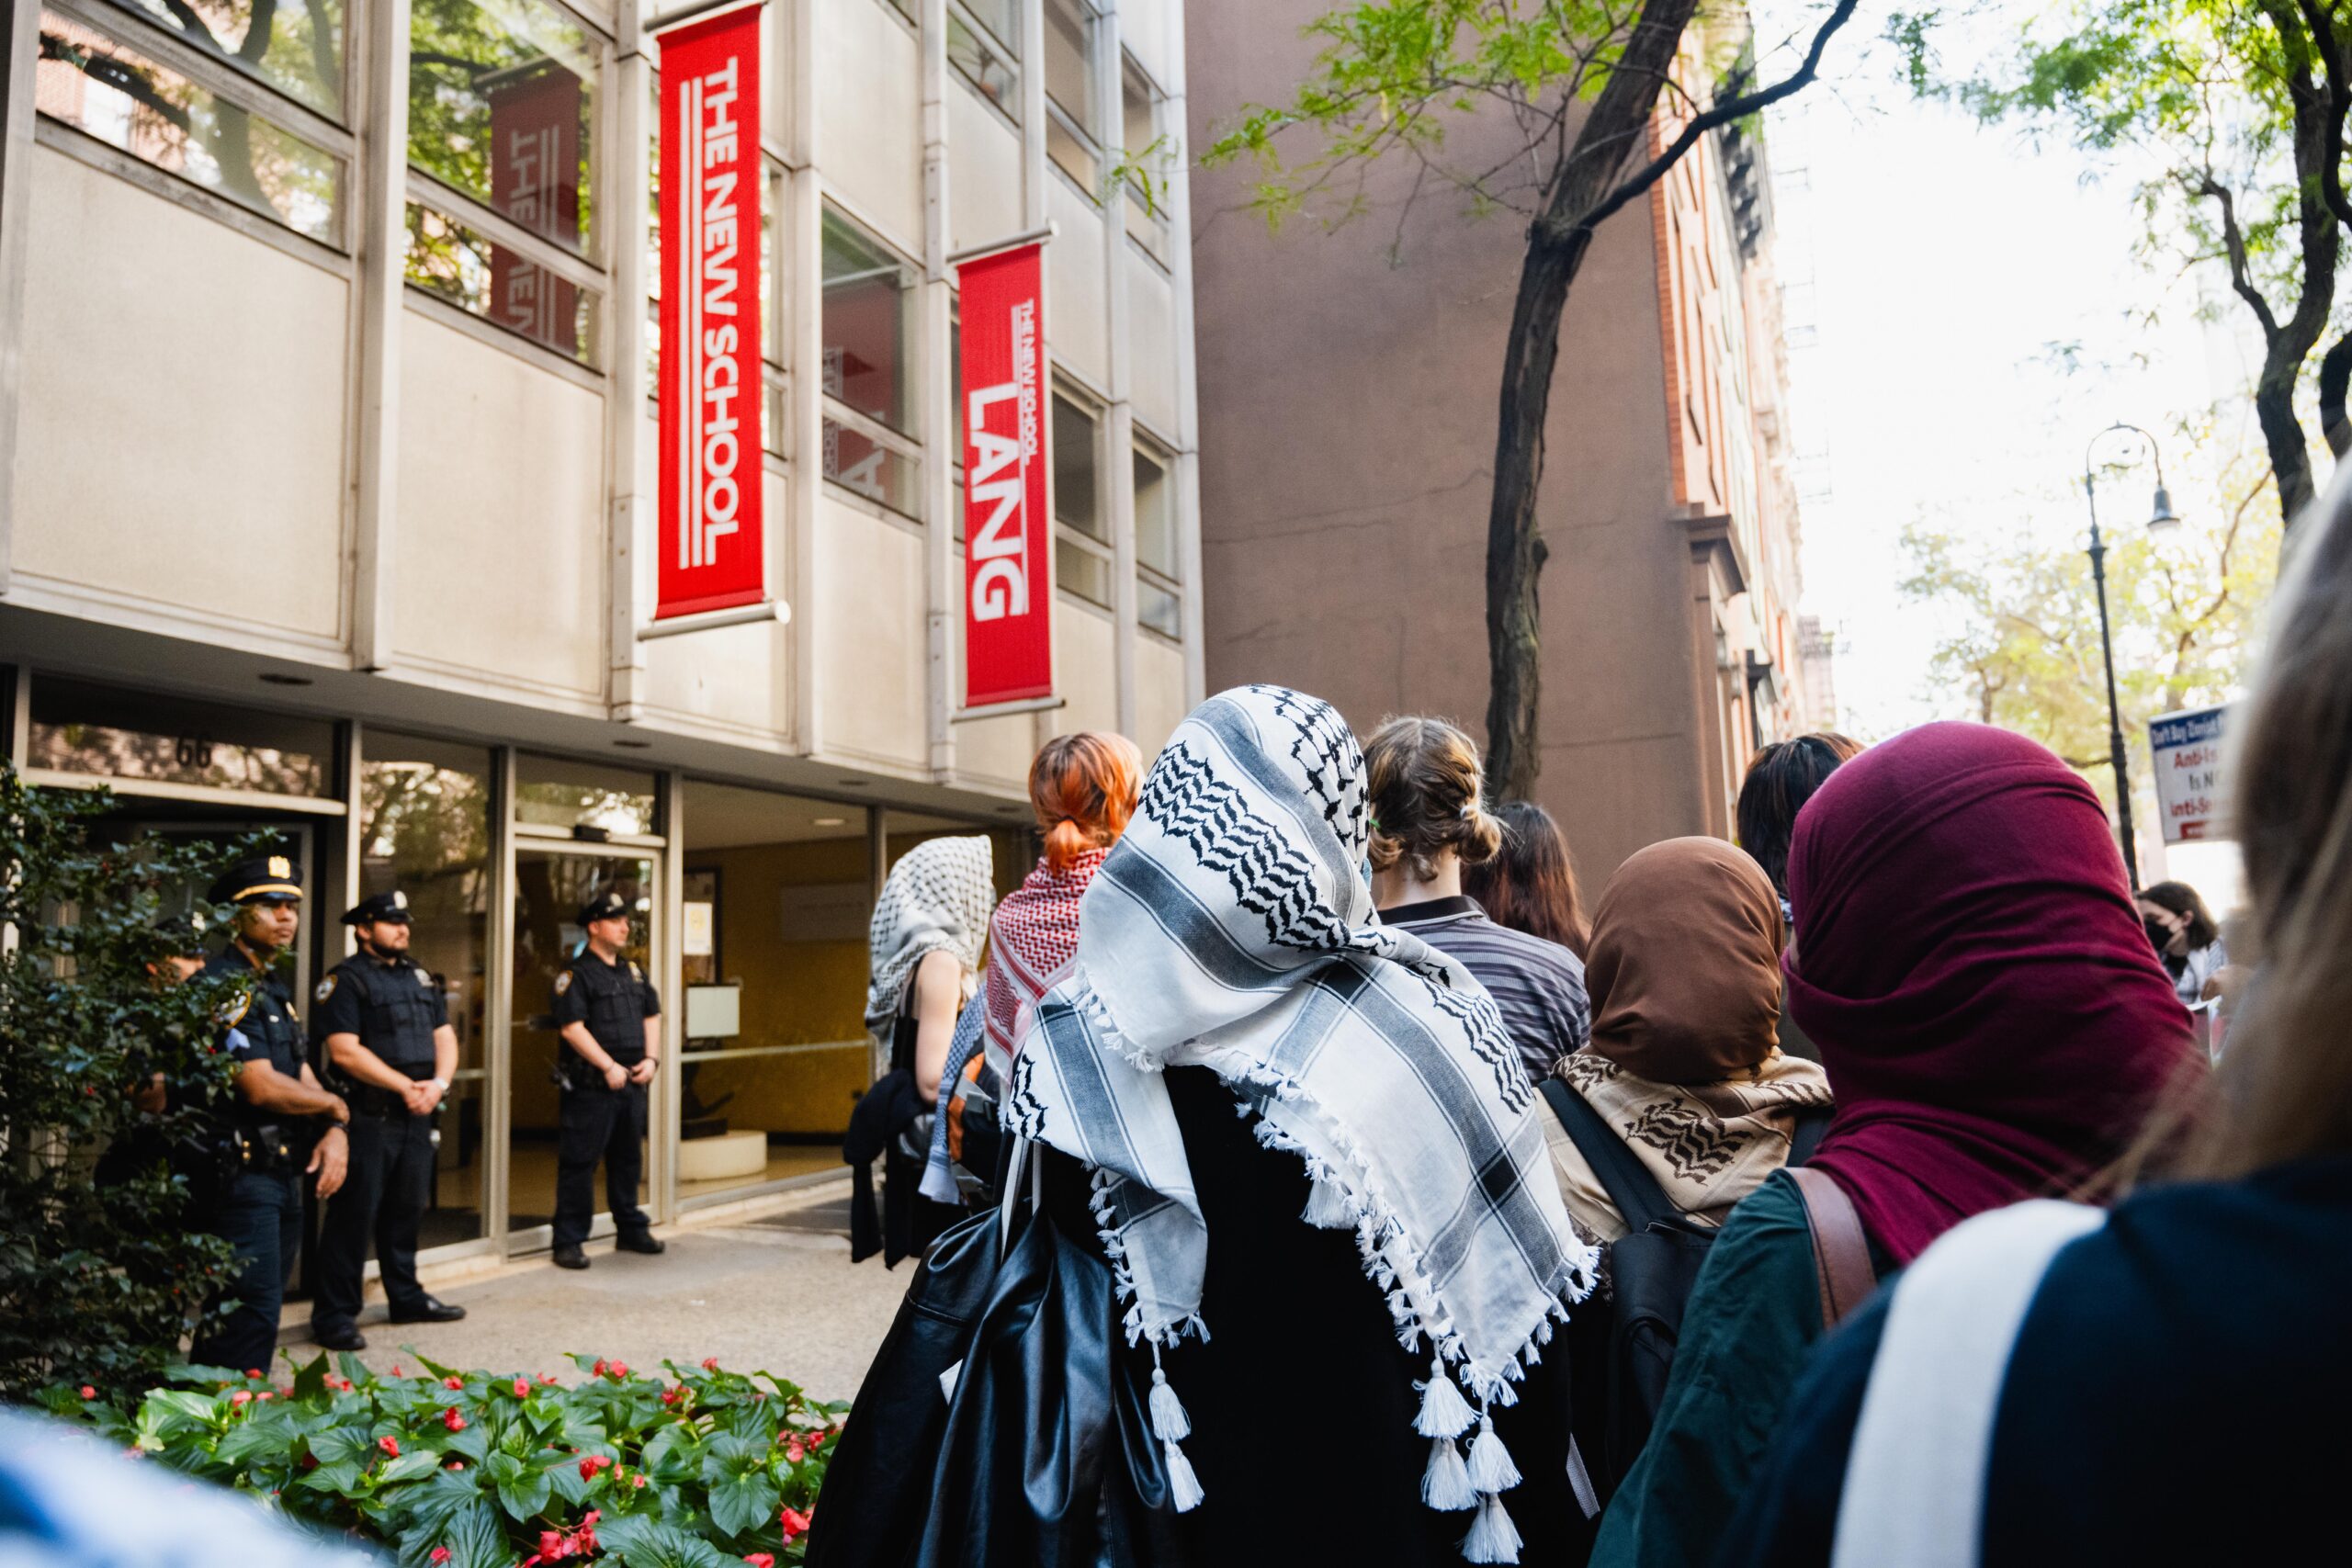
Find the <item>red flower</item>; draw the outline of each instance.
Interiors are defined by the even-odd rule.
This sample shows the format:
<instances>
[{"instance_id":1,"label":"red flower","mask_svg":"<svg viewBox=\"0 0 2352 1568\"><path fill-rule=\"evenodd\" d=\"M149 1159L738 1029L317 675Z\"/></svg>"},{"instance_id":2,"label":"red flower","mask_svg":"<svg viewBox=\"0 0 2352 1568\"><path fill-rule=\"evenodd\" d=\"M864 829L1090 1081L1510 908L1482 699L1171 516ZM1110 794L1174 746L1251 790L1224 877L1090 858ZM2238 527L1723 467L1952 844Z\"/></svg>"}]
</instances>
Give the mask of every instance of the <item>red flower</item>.
<instances>
[{"instance_id":1,"label":"red flower","mask_svg":"<svg viewBox=\"0 0 2352 1568\"><path fill-rule=\"evenodd\" d=\"M452 1460L446 1468L451 1471L463 1471L466 1467L463 1460Z\"/></svg>"},{"instance_id":2,"label":"red flower","mask_svg":"<svg viewBox=\"0 0 2352 1568\"><path fill-rule=\"evenodd\" d=\"M811 1521L811 1513L784 1507L780 1515L780 1525L784 1543L788 1545L792 1540L808 1530Z\"/></svg>"},{"instance_id":3,"label":"red flower","mask_svg":"<svg viewBox=\"0 0 2352 1568\"><path fill-rule=\"evenodd\" d=\"M560 1380L554 1373L541 1373L538 1379L540 1383L548 1385L556 1385Z\"/></svg>"},{"instance_id":4,"label":"red flower","mask_svg":"<svg viewBox=\"0 0 2352 1568\"><path fill-rule=\"evenodd\" d=\"M513 1380L513 1392L518 1399L527 1398L530 1386L527 1380L519 1376Z\"/></svg>"},{"instance_id":5,"label":"red flower","mask_svg":"<svg viewBox=\"0 0 2352 1568\"><path fill-rule=\"evenodd\" d=\"M254 1397L259 1401L267 1401L277 1396L274 1391L265 1390L258 1393Z\"/></svg>"},{"instance_id":6,"label":"red flower","mask_svg":"<svg viewBox=\"0 0 2352 1568\"><path fill-rule=\"evenodd\" d=\"M94 1386L85 1384L79 1389L79 1396L84 1400L93 1400L97 1396Z\"/></svg>"},{"instance_id":7,"label":"red flower","mask_svg":"<svg viewBox=\"0 0 2352 1568\"><path fill-rule=\"evenodd\" d=\"M662 1396L662 1403L665 1405L674 1405L678 1404L684 1391L682 1387L673 1385L664 1391Z\"/></svg>"},{"instance_id":8,"label":"red flower","mask_svg":"<svg viewBox=\"0 0 2352 1568\"><path fill-rule=\"evenodd\" d=\"M607 1363L604 1359L599 1359L593 1364L592 1374L600 1377L605 1375L607 1369Z\"/></svg>"},{"instance_id":9,"label":"red flower","mask_svg":"<svg viewBox=\"0 0 2352 1568\"><path fill-rule=\"evenodd\" d=\"M250 1379L258 1380L264 1375L259 1369L249 1369L246 1375Z\"/></svg>"},{"instance_id":10,"label":"red flower","mask_svg":"<svg viewBox=\"0 0 2352 1568\"><path fill-rule=\"evenodd\" d=\"M401 1450L397 1438L390 1435L377 1438L377 1445L387 1457L399 1458Z\"/></svg>"},{"instance_id":11,"label":"red flower","mask_svg":"<svg viewBox=\"0 0 2352 1568\"><path fill-rule=\"evenodd\" d=\"M718 1362L716 1357L706 1359L700 1363L705 1371L716 1372L718 1369Z\"/></svg>"},{"instance_id":12,"label":"red flower","mask_svg":"<svg viewBox=\"0 0 2352 1568\"><path fill-rule=\"evenodd\" d=\"M390 1376L393 1378L401 1378L406 1375L401 1365L396 1364L390 1369ZM253 1375L260 1375L256 1373Z\"/></svg>"},{"instance_id":13,"label":"red flower","mask_svg":"<svg viewBox=\"0 0 2352 1568\"><path fill-rule=\"evenodd\" d=\"M465 1429L468 1424L461 1413L456 1407L450 1407L444 1410L442 1420L446 1428L453 1433Z\"/></svg>"},{"instance_id":14,"label":"red flower","mask_svg":"<svg viewBox=\"0 0 2352 1568\"><path fill-rule=\"evenodd\" d=\"M831 1434L830 1430L815 1432L809 1435L808 1438L808 1446L812 1451L820 1447Z\"/></svg>"},{"instance_id":15,"label":"red flower","mask_svg":"<svg viewBox=\"0 0 2352 1568\"><path fill-rule=\"evenodd\" d=\"M609 1364L610 1374L616 1379L625 1379L629 1375L628 1365L624 1362L616 1360Z\"/></svg>"},{"instance_id":16,"label":"red flower","mask_svg":"<svg viewBox=\"0 0 2352 1568\"><path fill-rule=\"evenodd\" d=\"M447 1562L451 1556L450 1550L445 1546L434 1548L429 1556L429 1562L436 1565Z\"/></svg>"},{"instance_id":17,"label":"red flower","mask_svg":"<svg viewBox=\"0 0 2352 1568\"><path fill-rule=\"evenodd\" d=\"M800 1438L795 1436L785 1444L785 1452L788 1461L796 1465L802 1463L806 1457L806 1450Z\"/></svg>"},{"instance_id":18,"label":"red flower","mask_svg":"<svg viewBox=\"0 0 2352 1568\"><path fill-rule=\"evenodd\" d=\"M238 1390L230 1396L232 1406L242 1406L251 1402L253 1395L250 1391Z\"/></svg>"},{"instance_id":19,"label":"red flower","mask_svg":"<svg viewBox=\"0 0 2352 1568\"><path fill-rule=\"evenodd\" d=\"M602 1470L611 1465L614 1461L605 1456L592 1454L582 1457L579 1461L578 1469L583 1482L593 1481Z\"/></svg>"},{"instance_id":20,"label":"red flower","mask_svg":"<svg viewBox=\"0 0 2352 1568\"><path fill-rule=\"evenodd\" d=\"M648 1484L648 1478L644 1473L639 1472L630 1477L633 1488L642 1488Z\"/></svg>"},{"instance_id":21,"label":"red flower","mask_svg":"<svg viewBox=\"0 0 2352 1568\"><path fill-rule=\"evenodd\" d=\"M318 1468L321 1462L314 1453L306 1452L303 1456L301 1468L306 1472Z\"/></svg>"},{"instance_id":22,"label":"red flower","mask_svg":"<svg viewBox=\"0 0 2352 1568\"><path fill-rule=\"evenodd\" d=\"M755 1552L744 1555L742 1560L753 1568L774 1568L775 1560L773 1554L765 1552Z\"/></svg>"},{"instance_id":23,"label":"red flower","mask_svg":"<svg viewBox=\"0 0 2352 1568\"><path fill-rule=\"evenodd\" d=\"M559 1559L567 1554L568 1543L560 1532L553 1530L543 1530L539 1538L539 1555L544 1559Z\"/></svg>"},{"instance_id":24,"label":"red flower","mask_svg":"<svg viewBox=\"0 0 2352 1568\"><path fill-rule=\"evenodd\" d=\"M464 1387L463 1380L458 1376L452 1375L443 1379L443 1387L454 1391L461 1391Z\"/></svg>"}]
</instances>

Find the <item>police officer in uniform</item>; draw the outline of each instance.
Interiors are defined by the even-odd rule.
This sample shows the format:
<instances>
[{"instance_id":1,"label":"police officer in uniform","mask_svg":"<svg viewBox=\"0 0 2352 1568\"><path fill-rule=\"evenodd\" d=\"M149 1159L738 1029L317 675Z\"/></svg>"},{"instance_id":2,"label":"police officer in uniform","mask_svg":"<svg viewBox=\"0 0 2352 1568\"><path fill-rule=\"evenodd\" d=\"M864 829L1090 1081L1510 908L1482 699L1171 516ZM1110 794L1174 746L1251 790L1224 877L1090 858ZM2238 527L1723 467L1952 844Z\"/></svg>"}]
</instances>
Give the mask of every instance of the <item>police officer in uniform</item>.
<instances>
[{"instance_id":1,"label":"police officer in uniform","mask_svg":"<svg viewBox=\"0 0 2352 1568\"><path fill-rule=\"evenodd\" d=\"M554 981L554 1015L565 1049L558 1054L560 1097L559 1165L553 1227L554 1262L566 1269L590 1267L582 1249L593 1218L594 1169L601 1156L606 1168L607 1197L621 1250L658 1255L665 1245L650 1234L650 1220L638 1205L649 1085L660 1063L660 1006L657 993L638 964L620 955L630 935L629 907L617 893L607 891L582 907L578 919L587 936L586 946Z\"/></svg>"},{"instance_id":2,"label":"police officer in uniform","mask_svg":"<svg viewBox=\"0 0 2352 1568\"><path fill-rule=\"evenodd\" d=\"M311 1036L322 1043L329 1079L346 1095L351 1110L349 1179L326 1209L311 1325L313 1340L326 1349L358 1350L367 1345L356 1325L368 1243L373 1237L392 1323L448 1322L465 1317L465 1309L438 1301L419 1286L414 1267L420 1218L429 1203L435 1168L435 1118L457 1068L458 1044L441 989L427 971L408 957L412 919L403 893L378 893L345 913L342 923L355 928L360 948L322 980L316 991Z\"/></svg>"},{"instance_id":3,"label":"police officer in uniform","mask_svg":"<svg viewBox=\"0 0 2352 1568\"><path fill-rule=\"evenodd\" d=\"M193 1363L244 1371L268 1368L274 1357L285 1285L300 1243L302 1176L315 1173L320 1199L330 1199L344 1183L347 1162L346 1102L321 1087L306 1060L301 1027L277 964L299 931L300 872L288 856L252 856L231 866L209 891L211 902L237 906L232 940L203 969L206 976L229 976L236 993L226 1008L224 1049L238 1065L225 1141L227 1168L220 1192L193 1221L235 1247L239 1276L230 1288L239 1304L198 1338L189 1354Z\"/></svg>"}]
</instances>

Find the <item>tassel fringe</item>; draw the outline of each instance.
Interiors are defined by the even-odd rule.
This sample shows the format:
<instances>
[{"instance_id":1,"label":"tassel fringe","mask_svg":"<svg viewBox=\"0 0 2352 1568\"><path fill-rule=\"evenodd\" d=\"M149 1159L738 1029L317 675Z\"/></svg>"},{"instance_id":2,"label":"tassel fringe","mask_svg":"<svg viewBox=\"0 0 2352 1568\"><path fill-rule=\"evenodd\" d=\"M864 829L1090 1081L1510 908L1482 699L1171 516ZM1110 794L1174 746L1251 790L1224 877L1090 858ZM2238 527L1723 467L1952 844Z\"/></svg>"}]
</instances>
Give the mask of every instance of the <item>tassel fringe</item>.
<instances>
[{"instance_id":1,"label":"tassel fringe","mask_svg":"<svg viewBox=\"0 0 2352 1568\"><path fill-rule=\"evenodd\" d=\"M1471 1483L1455 1440L1442 1436L1432 1440L1430 1457L1422 1480L1422 1497L1426 1506L1438 1512L1454 1512L1471 1508L1478 1502L1478 1495Z\"/></svg>"},{"instance_id":2,"label":"tassel fringe","mask_svg":"<svg viewBox=\"0 0 2352 1568\"><path fill-rule=\"evenodd\" d=\"M1350 1230L1355 1227L1357 1218L1343 1190L1328 1178L1312 1182L1310 1196L1302 1216L1306 1224L1317 1229L1333 1230Z\"/></svg>"},{"instance_id":3,"label":"tassel fringe","mask_svg":"<svg viewBox=\"0 0 2352 1568\"><path fill-rule=\"evenodd\" d=\"M1172 1387L1168 1383L1164 1373L1157 1364L1158 1348L1155 1345L1155 1365L1148 1404L1149 1416L1154 1435L1165 1443L1178 1443L1190 1436L1191 1428L1188 1415Z\"/></svg>"},{"instance_id":4,"label":"tassel fringe","mask_svg":"<svg viewBox=\"0 0 2352 1568\"><path fill-rule=\"evenodd\" d=\"M1488 1494L1481 1499L1473 1525L1460 1546L1464 1559L1472 1563L1518 1563L1521 1540L1498 1497Z\"/></svg>"},{"instance_id":5,"label":"tassel fringe","mask_svg":"<svg viewBox=\"0 0 2352 1568\"><path fill-rule=\"evenodd\" d=\"M1173 1441L1165 1441L1163 1445L1166 1464L1169 1474L1171 1502L1176 1513L1186 1513L1198 1506L1204 1499L1204 1492L1193 1469L1179 1445ZM1516 1561L1515 1556L1507 1561Z\"/></svg>"},{"instance_id":6,"label":"tassel fringe","mask_svg":"<svg viewBox=\"0 0 2352 1568\"><path fill-rule=\"evenodd\" d=\"M1470 1446L1467 1471L1472 1485L1480 1493L1490 1496L1517 1486L1523 1478L1501 1439L1493 1430L1490 1421L1482 1419L1479 1432Z\"/></svg>"},{"instance_id":7,"label":"tassel fringe","mask_svg":"<svg viewBox=\"0 0 2352 1568\"><path fill-rule=\"evenodd\" d=\"M1429 1382L1419 1385L1423 1397L1415 1424L1415 1431L1424 1437L1452 1438L1459 1437L1471 1427L1475 1416L1452 1379L1445 1371L1441 1360L1432 1359Z\"/></svg>"}]
</instances>

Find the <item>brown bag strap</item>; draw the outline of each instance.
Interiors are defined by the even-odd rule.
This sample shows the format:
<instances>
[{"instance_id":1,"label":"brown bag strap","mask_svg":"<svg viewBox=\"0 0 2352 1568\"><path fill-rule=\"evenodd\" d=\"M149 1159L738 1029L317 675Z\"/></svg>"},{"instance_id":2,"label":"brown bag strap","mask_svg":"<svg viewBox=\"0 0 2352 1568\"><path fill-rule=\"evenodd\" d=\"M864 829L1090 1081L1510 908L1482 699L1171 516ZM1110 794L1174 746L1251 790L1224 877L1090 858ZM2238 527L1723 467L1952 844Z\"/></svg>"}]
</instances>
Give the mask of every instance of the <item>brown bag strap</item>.
<instances>
[{"instance_id":1,"label":"brown bag strap","mask_svg":"<svg viewBox=\"0 0 2352 1568\"><path fill-rule=\"evenodd\" d=\"M1877 1280L1862 1224L1848 1195L1826 1172L1806 1167L1788 1170L1804 1204L1811 1237L1825 1330L1832 1328L1863 1303L1875 1290Z\"/></svg>"}]
</instances>

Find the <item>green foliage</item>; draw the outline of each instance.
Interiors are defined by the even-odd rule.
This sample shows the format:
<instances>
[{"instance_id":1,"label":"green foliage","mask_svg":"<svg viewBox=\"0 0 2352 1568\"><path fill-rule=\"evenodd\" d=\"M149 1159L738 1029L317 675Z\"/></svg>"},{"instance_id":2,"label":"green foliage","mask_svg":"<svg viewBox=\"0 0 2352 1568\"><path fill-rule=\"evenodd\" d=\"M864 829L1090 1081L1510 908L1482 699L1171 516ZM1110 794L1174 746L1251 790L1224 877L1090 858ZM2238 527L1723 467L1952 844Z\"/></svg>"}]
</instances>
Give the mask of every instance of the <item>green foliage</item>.
<instances>
[{"instance_id":1,"label":"green foliage","mask_svg":"<svg viewBox=\"0 0 2352 1568\"><path fill-rule=\"evenodd\" d=\"M782 1563L797 1563L845 1404L812 1402L796 1385L772 1376L664 1364L670 1379L639 1377L622 1365L574 1355L586 1378L576 1384L454 1369L417 1357L420 1373L378 1378L355 1358L319 1356L283 1384L195 1367L121 1407L61 1385L42 1394L52 1413L89 1422L105 1437L179 1471L250 1494L303 1525L384 1544L405 1568L503 1568L593 1556L621 1568L716 1568L763 1553Z\"/></svg>"},{"instance_id":2,"label":"green foliage","mask_svg":"<svg viewBox=\"0 0 2352 1568\"><path fill-rule=\"evenodd\" d=\"M1288 103L1245 106L1240 119L1205 152L1202 162L1213 165L1248 157L1261 172L1250 203L1272 226L1305 211L1335 227L1371 209L1362 175L1374 163L1391 155L1409 160L1416 169L1415 190L1429 178L1462 192L1474 210L1536 212L1568 155L1570 110L1600 92L1624 49L1641 6L1633 0L1360 0L1323 15L1304 30L1323 46ZM1461 160L1449 156L1448 132L1476 115L1515 127L1503 146L1484 136ZM1283 151L1294 131L1306 133L1310 144L1294 155Z\"/></svg>"},{"instance_id":3,"label":"green foliage","mask_svg":"<svg viewBox=\"0 0 2352 1568\"><path fill-rule=\"evenodd\" d=\"M155 976L176 944L153 926L161 913L184 907L186 886L205 885L223 860L251 846L148 840L124 847L105 826L115 804L106 793L29 789L11 771L0 770L0 860L13 874L0 887L0 922L14 928L16 944L0 958L0 1016L6 1019L6 1050L0 1057L0 1396L18 1401L59 1377L116 1390L152 1383L175 1353L182 1327L230 1277L227 1244L188 1230L188 1161L170 1152L200 1142L229 1088L231 1066L219 1051L220 987L201 980L167 986ZM133 1099L162 1076L168 1109L145 1112Z\"/></svg>"}]
</instances>

